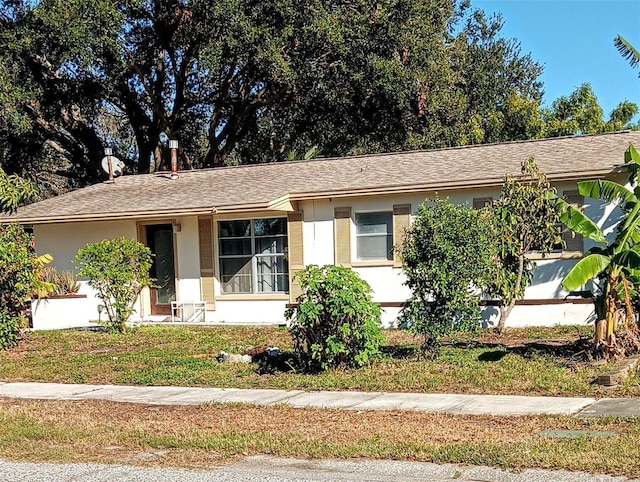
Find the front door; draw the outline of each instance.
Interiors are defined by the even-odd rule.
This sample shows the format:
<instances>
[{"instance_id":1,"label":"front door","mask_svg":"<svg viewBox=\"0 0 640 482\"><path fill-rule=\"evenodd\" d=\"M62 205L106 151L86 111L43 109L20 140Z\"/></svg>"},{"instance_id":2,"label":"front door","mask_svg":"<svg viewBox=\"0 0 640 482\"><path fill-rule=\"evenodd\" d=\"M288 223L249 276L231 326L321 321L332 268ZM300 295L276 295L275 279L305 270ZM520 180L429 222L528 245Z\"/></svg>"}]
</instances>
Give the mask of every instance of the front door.
<instances>
[{"instance_id":1,"label":"front door","mask_svg":"<svg viewBox=\"0 0 640 482\"><path fill-rule=\"evenodd\" d=\"M147 245L154 255L153 263L150 274L155 280L155 287L150 290L151 306L151 315L171 315L171 302L176 300L173 230L172 224L146 225L146 237Z\"/></svg>"}]
</instances>

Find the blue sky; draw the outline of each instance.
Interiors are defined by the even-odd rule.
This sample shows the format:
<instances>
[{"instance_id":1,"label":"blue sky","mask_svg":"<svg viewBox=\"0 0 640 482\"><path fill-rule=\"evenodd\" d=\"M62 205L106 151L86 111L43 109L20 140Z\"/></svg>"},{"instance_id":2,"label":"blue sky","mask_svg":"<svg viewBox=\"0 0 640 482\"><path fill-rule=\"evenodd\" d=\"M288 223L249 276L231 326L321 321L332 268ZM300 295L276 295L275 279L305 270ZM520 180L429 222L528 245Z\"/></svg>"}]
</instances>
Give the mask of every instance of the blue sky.
<instances>
[{"instance_id":1,"label":"blue sky","mask_svg":"<svg viewBox=\"0 0 640 482\"><path fill-rule=\"evenodd\" d=\"M614 47L613 40L618 33L640 50L640 0L471 0L472 7L483 9L487 14L501 12L504 21L503 36L518 38L523 53L530 53L533 59L544 65L544 72L541 77L545 89L544 104L549 105L560 96L567 96L583 83L590 83L607 118L612 109L625 99L640 105L640 80L638 67L632 69Z\"/></svg>"}]
</instances>

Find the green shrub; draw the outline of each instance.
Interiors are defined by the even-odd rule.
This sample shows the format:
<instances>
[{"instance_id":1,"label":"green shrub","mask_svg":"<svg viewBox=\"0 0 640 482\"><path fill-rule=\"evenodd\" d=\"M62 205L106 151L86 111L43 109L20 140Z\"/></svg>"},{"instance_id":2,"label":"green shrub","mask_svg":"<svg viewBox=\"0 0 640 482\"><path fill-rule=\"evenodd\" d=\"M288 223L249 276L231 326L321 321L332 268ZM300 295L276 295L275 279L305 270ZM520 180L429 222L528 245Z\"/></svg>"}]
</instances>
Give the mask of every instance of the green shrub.
<instances>
[{"instance_id":1,"label":"green shrub","mask_svg":"<svg viewBox=\"0 0 640 482\"><path fill-rule=\"evenodd\" d=\"M107 325L112 332L124 332L126 323L135 310L134 305L142 289L152 284L149 272L152 262L152 252L142 244L134 240L123 237L88 244L77 252L74 262L80 266L79 276L88 278L88 284L97 292L97 296L103 301L108 315Z\"/></svg>"},{"instance_id":2,"label":"green shrub","mask_svg":"<svg viewBox=\"0 0 640 482\"><path fill-rule=\"evenodd\" d=\"M26 325L26 319L21 316L12 316L7 313L0 311L0 349L3 350L17 345L20 338L20 332Z\"/></svg>"},{"instance_id":3,"label":"green shrub","mask_svg":"<svg viewBox=\"0 0 640 482\"><path fill-rule=\"evenodd\" d=\"M346 268L330 265L321 267L310 265L297 274L303 293L297 300L298 305L286 311L285 315L290 324L289 330L293 340L295 352L303 369L313 372L329 369L341 365L349 367L361 367L379 354L379 348L383 341L380 329L380 307L371 300L371 287L354 272Z\"/></svg>"},{"instance_id":4,"label":"green shrub","mask_svg":"<svg viewBox=\"0 0 640 482\"><path fill-rule=\"evenodd\" d=\"M0 349L5 349L17 344L21 328L26 325L25 310L30 297L36 288L38 275L41 265L35 252L32 236L25 232L21 226L16 224L0 225Z\"/></svg>"},{"instance_id":5,"label":"green shrub","mask_svg":"<svg viewBox=\"0 0 640 482\"><path fill-rule=\"evenodd\" d=\"M474 210L467 206L455 205L439 198L431 202L424 202L416 212L414 221L406 233L401 250L406 283L412 289L412 294L402 311L401 318L412 331L423 337L423 351L432 355L437 354L441 337L448 333L476 328L480 322L479 299L475 289L486 285L494 272L496 252L491 221L484 212Z\"/></svg>"}]
</instances>

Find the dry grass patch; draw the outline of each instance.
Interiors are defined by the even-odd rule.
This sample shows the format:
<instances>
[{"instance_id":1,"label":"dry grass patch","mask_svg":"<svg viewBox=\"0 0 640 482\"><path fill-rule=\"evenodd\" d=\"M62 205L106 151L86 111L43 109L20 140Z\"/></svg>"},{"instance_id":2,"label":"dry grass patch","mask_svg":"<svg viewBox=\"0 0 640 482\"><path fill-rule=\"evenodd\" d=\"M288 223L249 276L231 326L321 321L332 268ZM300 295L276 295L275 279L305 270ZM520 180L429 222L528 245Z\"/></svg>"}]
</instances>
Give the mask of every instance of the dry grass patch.
<instances>
[{"instance_id":1,"label":"dry grass patch","mask_svg":"<svg viewBox=\"0 0 640 482\"><path fill-rule=\"evenodd\" d=\"M535 468L562 469L631 476L640 472L640 448L637 443L640 427L637 420L583 420L567 417L516 417L460 416L392 411L348 411L236 405L214 405L175 407L153 406L96 401L30 401L0 398L0 422L3 428L0 438L0 457L21 460L93 462L204 468L227 463L241 456L262 454L289 457L338 458L373 458L475 464L514 469ZM616 432L614 437L603 439L584 437L575 440L538 437L539 431L552 429Z\"/></svg>"}]
</instances>

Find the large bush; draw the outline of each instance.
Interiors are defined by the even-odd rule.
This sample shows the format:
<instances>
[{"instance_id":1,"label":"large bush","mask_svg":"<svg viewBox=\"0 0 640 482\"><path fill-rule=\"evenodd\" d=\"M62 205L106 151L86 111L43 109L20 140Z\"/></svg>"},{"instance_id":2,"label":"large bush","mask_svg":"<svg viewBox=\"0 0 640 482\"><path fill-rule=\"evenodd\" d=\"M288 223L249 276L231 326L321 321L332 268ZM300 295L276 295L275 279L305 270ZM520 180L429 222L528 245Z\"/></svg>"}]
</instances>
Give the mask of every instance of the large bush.
<instances>
[{"instance_id":1,"label":"large bush","mask_svg":"<svg viewBox=\"0 0 640 482\"><path fill-rule=\"evenodd\" d=\"M26 325L25 310L30 296L34 293L38 280L38 274L41 264L35 252L32 236L25 232L21 226L16 224L0 225L0 349L5 349L17 344L21 328Z\"/></svg>"},{"instance_id":2,"label":"large bush","mask_svg":"<svg viewBox=\"0 0 640 482\"><path fill-rule=\"evenodd\" d=\"M402 320L417 334L423 336L423 348L425 352L436 353L442 336L453 331L477 328L480 318L478 288L483 286L490 280L495 268L494 263L496 252L491 221L484 212L474 210L467 206L453 204L440 199L421 204L416 213L414 221L406 233L401 250L406 283L413 292L401 314Z\"/></svg>"},{"instance_id":3,"label":"large bush","mask_svg":"<svg viewBox=\"0 0 640 482\"><path fill-rule=\"evenodd\" d=\"M88 278L88 284L96 291L98 296L104 303L108 316L108 326L111 331L120 332L124 331L128 320L134 311L134 305L142 289L153 284L149 274L152 263L152 252L142 244L134 240L123 237L88 244L77 253L74 262L80 266L79 276Z\"/></svg>"},{"instance_id":4,"label":"large bush","mask_svg":"<svg viewBox=\"0 0 640 482\"><path fill-rule=\"evenodd\" d=\"M339 266L328 265L321 267L310 265L297 275L303 291L302 295L297 298L298 305L288 310L285 315L290 324L290 331L294 344L294 349L304 369L315 372L332 368L341 365L360 368L379 353L379 348L383 340L380 330L380 307L371 300L371 287L353 271Z\"/></svg>"}]
</instances>

